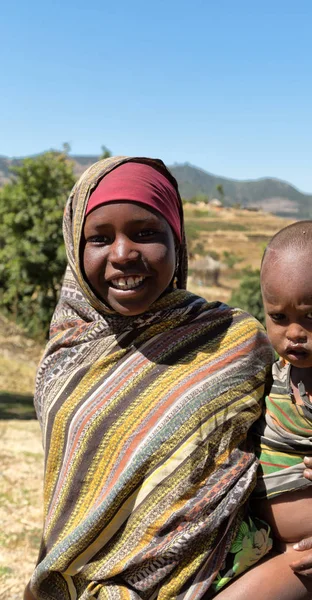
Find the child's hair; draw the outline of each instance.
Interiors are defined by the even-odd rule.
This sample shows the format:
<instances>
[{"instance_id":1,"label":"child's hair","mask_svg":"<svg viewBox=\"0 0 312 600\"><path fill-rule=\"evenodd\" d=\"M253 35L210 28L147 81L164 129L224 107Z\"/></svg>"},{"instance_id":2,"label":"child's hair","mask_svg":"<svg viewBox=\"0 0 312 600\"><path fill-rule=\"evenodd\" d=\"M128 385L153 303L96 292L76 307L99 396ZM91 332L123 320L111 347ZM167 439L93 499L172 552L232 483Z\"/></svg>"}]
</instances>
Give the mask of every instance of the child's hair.
<instances>
[{"instance_id":1,"label":"child's hair","mask_svg":"<svg viewBox=\"0 0 312 600\"><path fill-rule=\"evenodd\" d=\"M308 249L312 250L312 220L305 220L296 222L282 229L274 235L268 244L265 250L262 259L261 266L261 270L266 259L267 261L268 255L270 250L281 250L294 249L300 251Z\"/></svg>"}]
</instances>

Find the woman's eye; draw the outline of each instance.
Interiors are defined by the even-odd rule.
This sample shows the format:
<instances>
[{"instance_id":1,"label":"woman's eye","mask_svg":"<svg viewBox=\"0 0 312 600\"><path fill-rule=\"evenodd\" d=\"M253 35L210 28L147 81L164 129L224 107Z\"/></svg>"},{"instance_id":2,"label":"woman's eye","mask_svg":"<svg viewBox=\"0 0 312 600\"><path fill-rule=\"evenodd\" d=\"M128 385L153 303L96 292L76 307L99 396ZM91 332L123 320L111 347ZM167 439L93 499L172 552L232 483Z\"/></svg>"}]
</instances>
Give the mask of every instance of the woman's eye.
<instances>
[{"instance_id":1,"label":"woman's eye","mask_svg":"<svg viewBox=\"0 0 312 600\"><path fill-rule=\"evenodd\" d=\"M156 234L156 231L152 229L146 229L141 231L137 234L139 238L150 237Z\"/></svg>"},{"instance_id":2,"label":"woman's eye","mask_svg":"<svg viewBox=\"0 0 312 600\"><path fill-rule=\"evenodd\" d=\"M87 243L98 244L109 244L110 242L109 238L106 236L100 235L96 235L98 236L92 236L87 239Z\"/></svg>"}]
</instances>

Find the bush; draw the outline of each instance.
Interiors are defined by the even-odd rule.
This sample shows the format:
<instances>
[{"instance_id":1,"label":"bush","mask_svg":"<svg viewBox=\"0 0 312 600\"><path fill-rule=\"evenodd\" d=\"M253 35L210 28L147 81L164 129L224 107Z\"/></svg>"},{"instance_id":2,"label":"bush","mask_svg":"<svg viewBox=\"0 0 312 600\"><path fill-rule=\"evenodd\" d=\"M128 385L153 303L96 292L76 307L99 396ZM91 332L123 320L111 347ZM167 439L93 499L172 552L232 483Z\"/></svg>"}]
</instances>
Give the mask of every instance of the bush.
<instances>
[{"instance_id":1,"label":"bush","mask_svg":"<svg viewBox=\"0 0 312 600\"><path fill-rule=\"evenodd\" d=\"M38 337L45 335L56 303L66 264L66 259L62 233L62 217L67 197L74 183L73 164L64 153L51 151L34 158L23 159L21 166L15 168L13 181L0 189L0 282L1 286L0 305L5 312L10 315L32 335Z\"/></svg>"},{"instance_id":2,"label":"bush","mask_svg":"<svg viewBox=\"0 0 312 600\"><path fill-rule=\"evenodd\" d=\"M248 268L244 270L240 285L232 294L230 301L231 305L247 311L256 318L265 326L265 321L260 284L260 270L253 270Z\"/></svg>"},{"instance_id":3,"label":"bush","mask_svg":"<svg viewBox=\"0 0 312 600\"><path fill-rule=\"evenodd\" d=\"M241 257L232 252L225 251L224 250L222 259L229 269L233 269L235 265L242 261L244 259Z\"/></svg>"}]
</instances>

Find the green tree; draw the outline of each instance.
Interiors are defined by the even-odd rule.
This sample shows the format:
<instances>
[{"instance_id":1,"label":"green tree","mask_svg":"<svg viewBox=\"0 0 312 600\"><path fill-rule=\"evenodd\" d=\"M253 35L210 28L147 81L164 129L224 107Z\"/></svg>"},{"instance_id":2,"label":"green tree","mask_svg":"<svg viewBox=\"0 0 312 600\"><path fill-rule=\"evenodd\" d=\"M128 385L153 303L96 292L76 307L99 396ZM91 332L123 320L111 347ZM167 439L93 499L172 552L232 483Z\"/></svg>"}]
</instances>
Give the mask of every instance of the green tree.
<instances>
[{"instance_id":1,"label":"green tree","mask_svg":"<svg viewBox=\"0 0 312 600\"><path fill-rule=\"evenodd\" d=\"M233 269L235 265L242 261L243 259L244 258L240 257L234 253L233 252L225 251L224 250L222 259L229 269Z\"/></svg>"},{"instance_id":2,"label":"green tree","mask_svg":"<svg viewBox=\"0 0 312 600\"><path fill-rule=\"evenodd\" d=\"M194 246L192 250L194 255L198 255L203 256L206 254L205 247L203 243L204 242L198 241Z\"/></svg>"},{"instance_id":3,"label":"green tree","mask_svg":"<svg viewBox=\"0 0 312 600\"><path fill-rule=\"evenodd\" d=\"M102 152L100 156L100 159L105 159L111 157L112 155L111 151L104 145L102 145L101 148Z\"/></svg>"},{"instance_id":4,"label":"green tree","mask_svg":"<svg viewBox=\"0 0 312 600\"><path fill-rule=\"evenodd\" d=\"M70 153L71 149L71 147L69 143L68 142L64 142L63 145L63 152L68 155Z\"/></svg>"},{"instance_id":5,"label":"green tree","mask_svg":"<svg viewBox=\"0 0 312 600\"><path fill-rule=\"evenodd\" d=\"M66 259L62 233L62 218L65 202L74 183L73 164L64 152L49 151L34 158L24 159L21 165L14 168L12 181L0 189L0 281L1 285L0 300L0 307L13 317L32 335L41 336L47 332L49 322L56 303L66 263Z\"/></svg>"},{"instance_id":6,"label":"green tree","mask_svg":"<svg viewBox=\"0 0 312 600\"><path fill-rule=\"evenodd\" d=\"M265 326L265 321L260 284L260 270L253 270L248 268L243 271L243 276L238 289L233 292L230 300L230 304L247 311L255 317Z\"/></svg>"},{"instance_id":7,"label":"green tree","mask_svg":"<svg viewBox=\"0 0 312 600\"><path fill-rule=\"evenodd\" d=\"M216 187L216 189L220 196L220 199L223 203L224 199L224 189L222 184L217 184Z\"/></svg>"},{"instance_id":8,"label":"green tree","mask_svg":"<svg viewBox=\"0 0 312 600\"><path fill-rule=\"evenodd\" d=\"M218 261L220 260L220 255L217 251L210 249L208 249L206 253L209 256L215 260Z\"/></svg>"},{"instance_id":9,"label":"green tree","mask_svg":"<svg viewBox=\"0 0 312 600\"><path fill-rule=\"evenodd\" d=\"M185 223L185 230L189 257L191 260L194 256L195 252L194 250L196 246L200 241L200 224L198 224L188 220L186 220Z\"/></svg>"}]
</instances>

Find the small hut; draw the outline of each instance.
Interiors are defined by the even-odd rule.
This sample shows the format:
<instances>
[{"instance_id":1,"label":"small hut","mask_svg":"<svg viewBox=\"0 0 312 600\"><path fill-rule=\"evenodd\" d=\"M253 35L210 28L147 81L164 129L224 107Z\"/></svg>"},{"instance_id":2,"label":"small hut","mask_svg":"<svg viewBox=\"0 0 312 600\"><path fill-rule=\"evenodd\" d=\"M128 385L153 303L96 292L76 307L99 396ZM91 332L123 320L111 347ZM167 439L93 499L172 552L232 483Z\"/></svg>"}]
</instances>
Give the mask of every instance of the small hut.
<instances>
[{"instance_id":1,"label":"small hut","mask_svg":"<svg viewBox=\"0 0 312 600\"><path fill-rule=\"evenodd\" d=\"M213 199L209 201L208 206L214 207L217 208L222 208L223 204L222 204L221 200L217 199L218 198L213 198Z\"/></svg>"},{"instance_id":2,"label":"small hut","mask_svg":"<svg viewBox=\"0 0 312 600\"><path fill-rule=\"evenodd\" d=\"M208 255L208 256L195 260L191 260L189 263L189 267L192 273L192 278L195 284L207 286L212 285L218 286L221 266L221 262L215 259Z\"/></svg>"}]
</instances>

